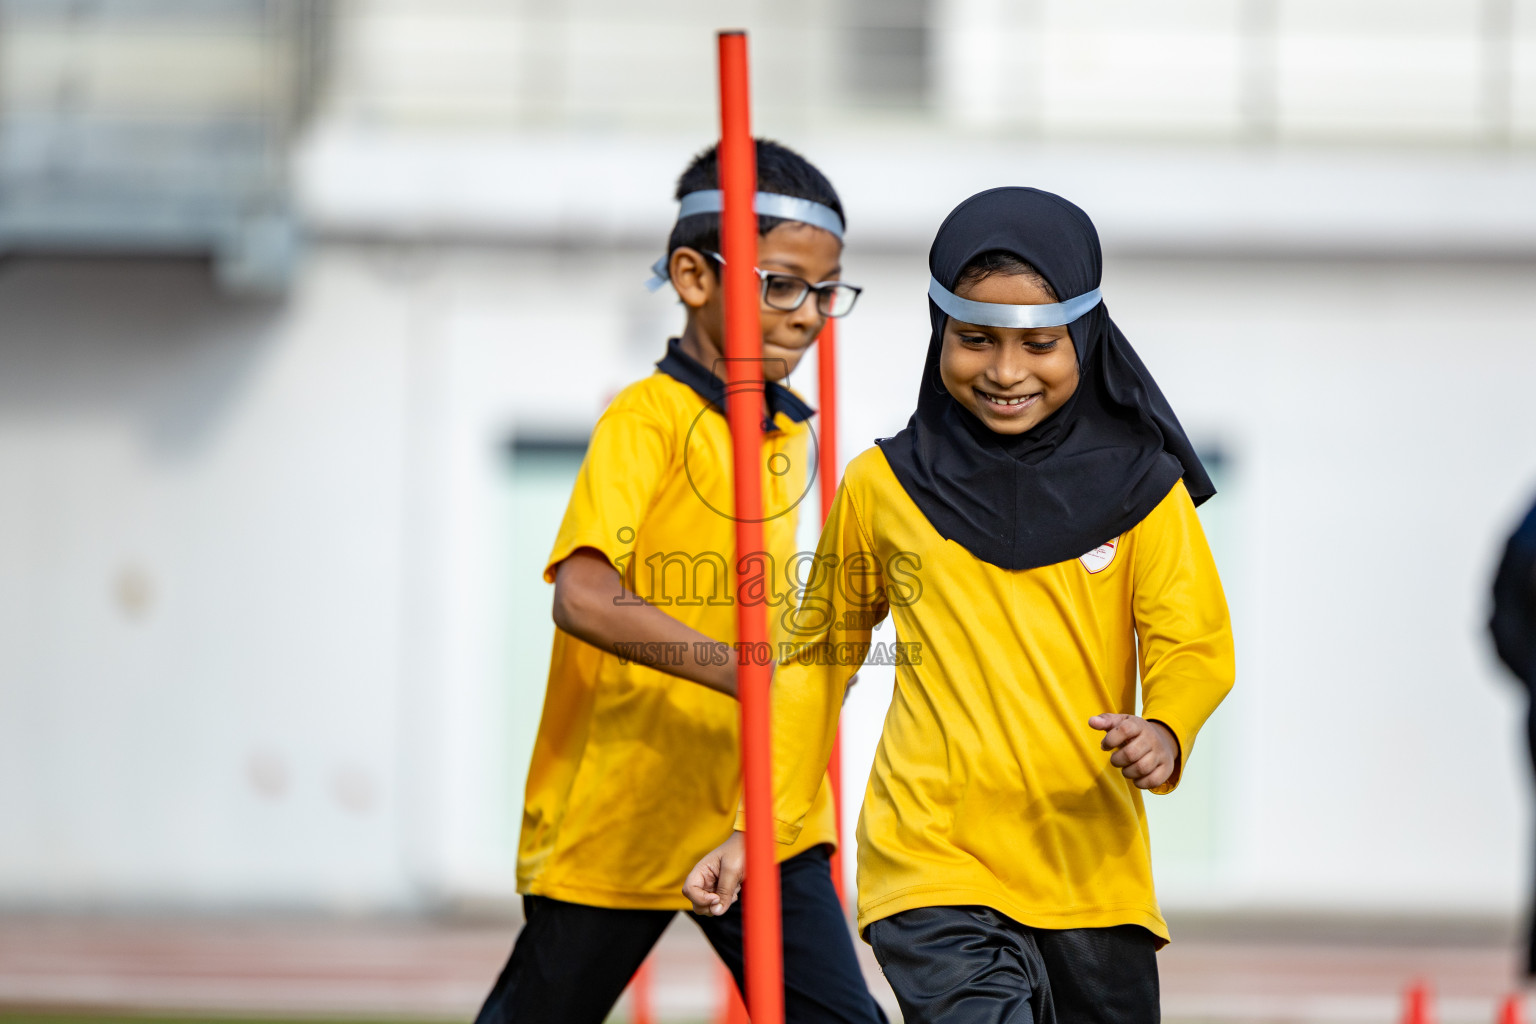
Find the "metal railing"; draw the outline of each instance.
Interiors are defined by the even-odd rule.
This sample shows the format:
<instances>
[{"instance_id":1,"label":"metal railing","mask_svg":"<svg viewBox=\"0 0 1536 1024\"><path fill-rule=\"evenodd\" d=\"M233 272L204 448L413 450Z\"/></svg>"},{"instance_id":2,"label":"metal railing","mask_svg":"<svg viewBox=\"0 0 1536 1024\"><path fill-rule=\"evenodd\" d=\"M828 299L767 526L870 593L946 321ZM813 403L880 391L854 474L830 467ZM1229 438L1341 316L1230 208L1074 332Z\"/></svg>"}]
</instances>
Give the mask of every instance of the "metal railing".
<instances>
[{"instance_id":1,"label":"metal railing","mask_svg":"<svg viewBox=\"0 0 1536 1024\"><path fill-rule=\"evenodd\" d=\"M313 107L324 74L329 10L323 0L0 0L0 251L56 250L113 253L182 252L212 255L220 281L235 290L280 290L291 271L297 236L289 198L289 156L295 135Z\"/></svg>"}]
</instances>

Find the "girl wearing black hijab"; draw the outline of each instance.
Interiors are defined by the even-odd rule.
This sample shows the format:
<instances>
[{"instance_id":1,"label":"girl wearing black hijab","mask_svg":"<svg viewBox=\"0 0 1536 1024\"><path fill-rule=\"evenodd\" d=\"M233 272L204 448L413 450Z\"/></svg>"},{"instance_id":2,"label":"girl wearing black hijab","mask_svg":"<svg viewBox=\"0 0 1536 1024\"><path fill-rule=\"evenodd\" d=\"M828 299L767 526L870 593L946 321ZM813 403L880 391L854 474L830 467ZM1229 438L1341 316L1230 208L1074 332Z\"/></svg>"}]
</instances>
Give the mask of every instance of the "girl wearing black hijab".
<instances>
[{"instance_id":1,"label":"girl wearing black hijab","mask_svg":"<svg viewBox=\"0 0 1536 1024\"><path fill-rule=\"evenodd\" d=\"M776 671L773 699L775 810L780 842L794 842L827 765L846 683L871 643L871 625L890 614L898 635L896 684L862 809L858 833L859 922L911 1024L922 1022L1155 1022L1159 1017L1155 950L1169 939L1153 890L1143 792L1167 793L1176 786L1198 731L1232 685L1235 665L1226 603L1194 506L1214 491L1177 418L1102 302L1100 245L1089 217L1062 198L1033 189L1001 188L969 198L944 221L930 254L932 332L916 411L903 431L851 461L820 541L816 573L786 623L804 641ZM741 883L739 834L699 863L684 890L700 914L724 913Z\"/></svg>"}]
</instances>

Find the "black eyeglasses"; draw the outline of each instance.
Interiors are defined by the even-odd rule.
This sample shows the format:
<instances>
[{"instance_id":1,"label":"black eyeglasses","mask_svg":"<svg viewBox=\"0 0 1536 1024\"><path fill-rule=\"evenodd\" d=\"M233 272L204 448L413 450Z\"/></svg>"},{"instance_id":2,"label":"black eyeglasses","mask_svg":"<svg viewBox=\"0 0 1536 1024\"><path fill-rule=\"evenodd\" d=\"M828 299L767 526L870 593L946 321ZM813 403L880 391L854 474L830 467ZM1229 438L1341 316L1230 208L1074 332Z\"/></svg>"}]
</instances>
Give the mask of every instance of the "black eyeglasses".
<instances>
[{"instance_id":1,"label":"black eyeglasses","mask_svg":"<svg viewBox=\"0 0 1536 1024\"><path fill-rule=\"evenodd\" d=\"M816 309L823 316L831 318L843 317L850 313L862 291L861 287L841 282L825 282L813 284L797 276L754 268L761 279L762 301L771 308L785 312L792 312L800 308L809 293L816 293ZM712 251L705 253L722 265L726 263L721 255Z\"/></svg>"}]
</instances>

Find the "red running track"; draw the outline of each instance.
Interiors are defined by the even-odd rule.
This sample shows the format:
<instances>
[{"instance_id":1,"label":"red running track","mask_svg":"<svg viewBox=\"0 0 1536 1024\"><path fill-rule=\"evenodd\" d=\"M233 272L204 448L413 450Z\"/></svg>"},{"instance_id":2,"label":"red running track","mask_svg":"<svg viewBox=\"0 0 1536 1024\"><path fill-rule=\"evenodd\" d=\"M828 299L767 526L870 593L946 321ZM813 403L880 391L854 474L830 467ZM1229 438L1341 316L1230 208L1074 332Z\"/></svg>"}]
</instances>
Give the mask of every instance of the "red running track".
<instances>
[{"instance_id":1,"label":"red running track","mask_svg":"<svg viewBox=\"0 0 1536 1024\"><path fill-rule=\"evenodd\" d=\"M0 916L0 1008L198 1011L203 1013L402 1017L468 1021L501 966L517 929L517 922L473 923L402 919L163 918ZM1507 926L1445 922L1220 922L1182 926L1175 920L1175 932L1186 937L1161 953L1165 1020L1254 1024L1375 1022L1396 1024L1403 988L1415 977L1427 978L1436 989L1441 1024L1493 1023L1498 1000L1510 989L1518 957ZM694 927L679 917L653 957L653 995L658 1022L708 1020L718 991L713 956ZM895 1007L865 944L858 943L873 987L889 1008Z\"/></svg>"}]
</instances>

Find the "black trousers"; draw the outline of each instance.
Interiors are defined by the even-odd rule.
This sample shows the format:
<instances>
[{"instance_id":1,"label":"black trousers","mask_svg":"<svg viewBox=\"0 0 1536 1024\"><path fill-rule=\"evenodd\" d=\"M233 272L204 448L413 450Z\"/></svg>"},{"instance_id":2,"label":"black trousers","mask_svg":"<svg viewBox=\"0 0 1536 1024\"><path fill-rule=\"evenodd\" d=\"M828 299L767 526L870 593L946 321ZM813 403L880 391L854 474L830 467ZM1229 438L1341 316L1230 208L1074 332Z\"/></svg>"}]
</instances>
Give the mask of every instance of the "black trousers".
<instances>
[{"instance_id":1,"label":"black trousers","mask_svg":"<svg viewBox=\"0 0 1536 1024\"><path fill-rule=\"evenodd\" d=\"M633 975L677 912L673 911L622 910L585 906L537 896L524 896L526 924L517 939L508 962L476 1018L476 1024L602 1024ZM780 864L787 1022L791 1024L885 1024L886 1018L866 988L847 924L832 884L828 849L819 846ZM742 903L739 899L726 914L709 919L690 914L734 977L745 999Z\"/></svg>"},{"instance_id":2,"label":"black trousers","mask_svg":"<svg viewBox=\"0 0 1536 1024\"><path fill-rule=\"evenodd\" d=\"M1052 930L1026 927L989 908L970 906L913 909L872 923L865 932L899 1002L906 1024L1147 1024L1158 1024L1160 1016L1159 988L1153 935L1146 929L1131 925L1103 928Z\"/></svg>"},{"instance_id":3,"label":"black trousers","mask_svg":"<svg viewBox=\"0 0 1536 1024\"><path fill-rule=\"evenodd\" d=\"M1536 884L1532 884L1532 904L1529 911L1526 951L1527 955L1525 972L1528 978L1536 978ZM1536 771L1536 692L1533 692L1527 712L1528 745L1533 771Z\"/></svg>"}]
</instances>

